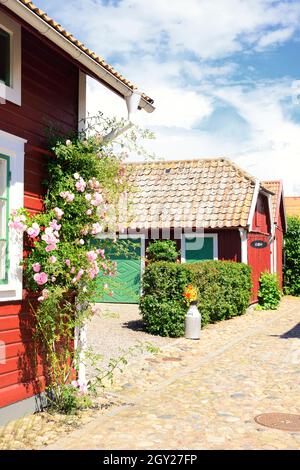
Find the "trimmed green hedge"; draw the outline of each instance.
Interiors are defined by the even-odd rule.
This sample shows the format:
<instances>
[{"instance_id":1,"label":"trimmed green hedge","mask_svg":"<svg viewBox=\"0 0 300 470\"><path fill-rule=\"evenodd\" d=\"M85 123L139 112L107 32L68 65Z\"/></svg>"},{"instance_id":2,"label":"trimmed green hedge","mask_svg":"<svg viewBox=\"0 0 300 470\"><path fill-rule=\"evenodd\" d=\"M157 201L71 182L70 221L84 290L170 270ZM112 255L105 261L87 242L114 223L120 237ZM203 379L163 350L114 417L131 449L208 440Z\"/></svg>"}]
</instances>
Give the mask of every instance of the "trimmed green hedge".
<instances>
[{"instance_id":1,"label":"trimmed green hedge","mask_svg":"<svg viewBox=\"0 0 300 470\"><path fill-rule=\"evenodd\" d=\"M186 286L191 282L192 276L191 272L183 264L160 261L151 263L146 268L144 274L142 283L143 295L140 301L140 308L147 331L153 334L164 336L176 337L184 335L184 320L187 308L183 296L183 292Z\"/></svg>"},{"instance_id":2,"label":"trimmed green hedge","mask_svg":"<svg viewBox=\"0 0 300 470\"><path fill-rule=\"evenodd\" d=\"M295 216L291 217L288 217L287 222L288 225L287 232L284 237L284 243L285 241L284 250L285 255L284 278L284 292L289 295L300 296L300 218Z\"/></svg>"},{"instance_id":3,"label":"trimmed green hedge","mask_svg":"<svg viewBox=\"0 0 300 470\"><path fill-rule=\"evenodd\" d=\"M202 316L202 324L211 323L245 313L250 301L252 287L251 274L251 268L245 264L226 261L203 261L198 263L188 264L181 264L165 262L150 263L145 270L142 283L143 295L140 301L140 308L147 331L153 334L158 334L164 336L182 336L184 332L184 320L187 309L183 294L185 288L190 282L197 287L199 294L198 307Z\"/></svg>"},{"instance_id":4,"label":"trimmed green hedge","mask_svg":"<svg viewBox=\"0 0 300 470\"><path fill-rule=\"evenodd\" d=\"M202 324L211 323L244 314L250 302L252 287L251 272L251 268L246 264L228 261L204 261L198 263L188 264L185 266L192 272L194 285L197 286L199 293L198 307L202 317Z\"/></svg>"}]
</instances>

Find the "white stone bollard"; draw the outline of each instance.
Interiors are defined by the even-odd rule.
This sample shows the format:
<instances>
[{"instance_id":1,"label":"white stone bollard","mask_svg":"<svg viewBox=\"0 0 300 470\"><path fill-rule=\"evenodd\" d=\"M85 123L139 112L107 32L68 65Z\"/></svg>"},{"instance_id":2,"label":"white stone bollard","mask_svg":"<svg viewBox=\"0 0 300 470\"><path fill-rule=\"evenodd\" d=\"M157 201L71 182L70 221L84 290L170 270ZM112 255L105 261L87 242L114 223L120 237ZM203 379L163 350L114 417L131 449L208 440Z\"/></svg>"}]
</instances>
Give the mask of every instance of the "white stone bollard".
<instances>
[{"instance_id":1,"label":"white stone bollard","mask_svg":"<svg viewBox=\"0 0 300 470\"><path fill-rule=\"evenodd\" d=\"M197 307L196 302L195 303L191 303L185 318L185 338L188 339L199 339L200 337L201 325L201 316Z\"/></svg>"}]
</instances>

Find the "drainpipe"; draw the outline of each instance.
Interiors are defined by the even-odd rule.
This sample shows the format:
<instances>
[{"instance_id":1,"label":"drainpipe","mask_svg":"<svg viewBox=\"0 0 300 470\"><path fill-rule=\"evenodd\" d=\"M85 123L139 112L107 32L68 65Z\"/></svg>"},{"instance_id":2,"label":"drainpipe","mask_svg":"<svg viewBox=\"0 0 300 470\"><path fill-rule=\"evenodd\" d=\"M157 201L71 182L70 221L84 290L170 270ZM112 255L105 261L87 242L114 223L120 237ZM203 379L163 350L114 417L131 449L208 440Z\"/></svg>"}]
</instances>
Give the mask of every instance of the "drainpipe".
<instances>
[{"instance_id":1,"label":"drainpipe","mask_svg":"<svg viewBox=\"0 0 300 470\"><path fill-rule=\"evenodd\" d=\"M128 124L127 124L122 128L118 128L113 130L106 135L103 139L105 143L109 142L115 139L127 131L134 125L133 120L139 108L140 98L141 100L141 94L138 90L134 90L130 96L125 97L128 115Z\"/></svg>"},{"instance_id":2,"label":"drainpipe","mask_svg":"<svg viewBox=\"0 0 300 470\"><path fill-rule=\"evenodd\" d=\"M241 241L241 262L245 264L248 264L248 232L247 230L243 228L239 228L240 235Z\"/></svg>"}]
</instances>

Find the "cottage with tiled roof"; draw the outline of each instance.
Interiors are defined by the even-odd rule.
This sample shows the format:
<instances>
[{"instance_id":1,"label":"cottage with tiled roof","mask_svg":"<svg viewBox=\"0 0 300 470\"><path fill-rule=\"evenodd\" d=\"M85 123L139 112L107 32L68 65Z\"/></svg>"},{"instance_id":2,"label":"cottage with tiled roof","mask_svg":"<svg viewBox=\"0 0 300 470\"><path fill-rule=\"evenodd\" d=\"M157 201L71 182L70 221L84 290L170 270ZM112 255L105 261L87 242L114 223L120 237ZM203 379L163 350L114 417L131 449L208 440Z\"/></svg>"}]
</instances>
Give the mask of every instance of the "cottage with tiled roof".
<instances>
[{"instance_id":1,"label":"cottage with tiled roof","mask_svg":"<svg viewBox=\"0 0 300 470\"><path fill-rule=\"evenodd\" d=\"M113 300L117 302L137 302L138 298L143 260L148 243L154 239L172 239L176 241L178 249L181 253L181 261L193 262L209 259L229 260L251 264L254 288L253 293L253 301L257 300L259 278L262 271L276 271L277 267L273 262L274 217L277 222L277 198L274 187L260 182L227 158L171 161L161 161L145 163L133 163L127 165L127 174L133 190L130 196L131 208L119 222L123 230L128 230L135 239L136 247L135 257L121 259L119 254L117 260L119 267L119 284L124 286L124 294L117 288ZM281 279L282 266L278 263L279 275ZM277 244L280 251L282 245Z\"/></svg>"},{"instance_id":2,"label":"cottage with tiled roof","mask_svg":"<svg viewBox=\"0 0 300 470\"><path fill-rule=\"evenodd\" d=\"M30 362L27 352L30 348L25 327L28 310L25 305L19 254L23 251L22 243L13 238L8 228L8 214L13 210L24 206L33 213L42 209L45 187L41 184L45 177L45 154L47 154L46 127L54 126L67 134L77 132L86 115L86 76L90 76L121 97L128 103L133 96L136 107L149 113L154 110L153 100L144 93L139 93L134 85L62 27L54 20L28 0L6 0L0 2L0 426L7 418L9 412L10 419L17 413L35 409L37 401L34 397L38 381L43 384L42 370L38 367L38 378L33 370L25 380L20 367L21 362ZM7 358L4 364L1 359L4 344Z\"/></svg>"}]
</instances>

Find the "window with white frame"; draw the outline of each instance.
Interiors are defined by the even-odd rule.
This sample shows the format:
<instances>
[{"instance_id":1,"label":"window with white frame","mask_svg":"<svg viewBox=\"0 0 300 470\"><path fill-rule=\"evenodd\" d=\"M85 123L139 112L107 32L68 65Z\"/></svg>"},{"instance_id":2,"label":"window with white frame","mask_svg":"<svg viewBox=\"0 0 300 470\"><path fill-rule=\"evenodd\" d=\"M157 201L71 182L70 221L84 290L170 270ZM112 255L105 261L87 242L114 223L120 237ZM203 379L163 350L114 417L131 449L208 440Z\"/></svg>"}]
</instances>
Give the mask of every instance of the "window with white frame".
<instances>
[{"instance_id":1,"label":"window with white frame","mask_svg":"<svg viewBox=\"0 0 300 470\"><path fill-rule=\"evenodd\" d=\"M21 26L16 22L0 11L0 97L5 103L5 100L10 101L18 105L21 105Z\"/></svg>"},{"instance_id":2,"label":"window with white frame","mask_svg":"<svg viewBox=\"0 0 300 470\"><path fill-rule=\"evenodd\" d=\"M5 155L0 154L0 284L4 284L8 283L8 270L9 266L8 259L8 228L9 206L9 177L10 173L9 166L9 157Z\"/></svg>"},{"instance_id":3,"label":"window with white frame","mask_svg":"<svg viewBox=\"0 0 300 470\"><path fill-rule=\"evenodd\" d=\"M9 216L12 211L23 207L24 191L24 148L25 140L0 130L0 302L4 302L18 300L22 300L22 268L20 265L23 255L23 235L14 230L10 230L8 226Z\"/></svg>"}]
</instances>

